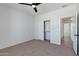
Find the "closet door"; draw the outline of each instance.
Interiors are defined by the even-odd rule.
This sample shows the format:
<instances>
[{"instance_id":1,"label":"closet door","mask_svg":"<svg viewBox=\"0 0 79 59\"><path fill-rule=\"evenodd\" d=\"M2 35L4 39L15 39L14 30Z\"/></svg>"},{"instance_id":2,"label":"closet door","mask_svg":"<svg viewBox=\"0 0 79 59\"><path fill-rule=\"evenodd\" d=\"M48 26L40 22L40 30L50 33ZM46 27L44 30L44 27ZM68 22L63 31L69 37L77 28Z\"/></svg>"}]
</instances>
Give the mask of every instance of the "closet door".
<instances>
[{"instance_id":1,"label":"closet door","mask_svg":"<svg viewBox=\"0 0 79 59\"><path fill-rule=\"evenodd\" d=\"M45 38L46 40L50 40L50 21L45 21Z\"/></svg>"}]
</instances>

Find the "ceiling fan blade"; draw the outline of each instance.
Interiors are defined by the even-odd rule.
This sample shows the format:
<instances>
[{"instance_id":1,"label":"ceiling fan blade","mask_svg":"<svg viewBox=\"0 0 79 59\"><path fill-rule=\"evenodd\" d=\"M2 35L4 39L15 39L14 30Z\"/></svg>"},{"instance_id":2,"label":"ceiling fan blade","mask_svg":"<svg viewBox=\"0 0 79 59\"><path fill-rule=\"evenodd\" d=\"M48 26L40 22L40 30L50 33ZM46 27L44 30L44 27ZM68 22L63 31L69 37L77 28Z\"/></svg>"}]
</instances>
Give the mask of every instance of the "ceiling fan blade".
<instances>
[{"instance_id":1,"label":"ceiling fan blade","mask_svg":"<svg viewBox=\"0 0 79 59\"><path fill-rule=\"evenodd\" d=\"M36 6L42 3L32 3L32 5L36 5Z\"/></svg>"},{"instance_id":2,"label":"ceiling fan blade","mask_svg":"<svg viewBox=\"0 0 79 59\"><path fill-rule=\"evenodd\" d=\"M18 4L27 5L32 6L32 4L26 3L20 3Z\"/></svg>"},{"instance_id":3,"label":"ceiling fan blade","mask_svg":"<svg viewBox=\"0 0 79 59\"><path fill-rule=\"evenodd\" d=\"M42 4L40 3L36 3L36 5Z\"/></svg>"},{"instance_id":4,"label":"ceiling fan blade","mask_svg":"<svg viewBox=\"0 0 79 59\"><path fill-rule=\"evenodd\" d=\"M36 7L34 8L35 12L38 12Z\"/></svg>"}]
</instances>

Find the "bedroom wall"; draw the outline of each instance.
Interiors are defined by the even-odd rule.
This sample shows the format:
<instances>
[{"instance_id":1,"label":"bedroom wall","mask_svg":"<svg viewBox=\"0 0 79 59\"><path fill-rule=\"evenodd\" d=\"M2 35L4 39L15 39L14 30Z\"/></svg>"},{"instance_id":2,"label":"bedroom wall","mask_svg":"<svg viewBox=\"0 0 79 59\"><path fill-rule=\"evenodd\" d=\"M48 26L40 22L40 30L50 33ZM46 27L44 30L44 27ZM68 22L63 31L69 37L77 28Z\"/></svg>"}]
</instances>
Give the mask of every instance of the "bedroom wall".
<instances>
[{"instance_id":1,"label":"bedroom wall","mask_svg":"<svg viewBox=\"0 0 79 59\"><path fill-rule=\"evenodd\" d=\"M22 11L23 10L14 9L14 8L2 5L0 5L0 49L12 46L20 43L28 41L33 39L33 35L34 29L33 30L34 26L33 23L34 25L33 19L34 21L34 17L26 12Z\"/></svg>"},{"instance_id":2,"label":"bedroom wall","mask_svg":"<svg viewBox=\"0 0 79 59\"><path fill-rule=\"evenodd\" d=\"M50 20L50 21L51 25L50 23L51 29L50 37L51 35L50 39L51 41L49 42L60 45L61 43L61 33L60 26L61 20L60 22L61 18L66 17L73 16L75 13L75 5L72 5L70 6L56 10L56 11L49 12L44 14L41 14L35 17L35 37L34 35L35 39L45 40L44 39L44 34L43 30L44 32L43 28L44 28L43 24L44 20Z\"/></svg>"}]
</instances>

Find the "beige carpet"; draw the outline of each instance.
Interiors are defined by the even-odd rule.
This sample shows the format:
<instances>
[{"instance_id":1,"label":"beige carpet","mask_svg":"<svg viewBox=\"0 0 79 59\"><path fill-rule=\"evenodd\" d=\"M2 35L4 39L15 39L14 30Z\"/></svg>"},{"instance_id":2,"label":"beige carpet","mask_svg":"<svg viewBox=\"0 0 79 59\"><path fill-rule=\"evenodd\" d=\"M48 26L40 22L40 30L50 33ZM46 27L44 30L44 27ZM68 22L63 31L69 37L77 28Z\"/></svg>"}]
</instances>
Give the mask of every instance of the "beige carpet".
<instances>
[{"instance_id":1,"label":"beige carpet","mask_svg":"<svg viewBox=\"0 0 79 59\"><path fill-rule=\"evenodd\" d=\"M0 55L3 56L74 56L75 54L72 48L66 47L63 45L59 46L54 44L51 44L47 41L36 40L32 40L28 42L27 42L14 46L4 49L0 50Z\"/></svg>"}]
</instances>

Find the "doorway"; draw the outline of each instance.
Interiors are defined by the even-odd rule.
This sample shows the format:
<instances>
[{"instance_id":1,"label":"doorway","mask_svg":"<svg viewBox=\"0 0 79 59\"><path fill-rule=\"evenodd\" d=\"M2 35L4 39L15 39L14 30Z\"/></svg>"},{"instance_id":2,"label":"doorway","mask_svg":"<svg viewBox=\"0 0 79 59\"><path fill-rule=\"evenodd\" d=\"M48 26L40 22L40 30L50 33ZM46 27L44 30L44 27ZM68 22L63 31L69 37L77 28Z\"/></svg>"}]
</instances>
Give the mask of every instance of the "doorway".
<instances>
[{"instance_id":1,"label":"doorway","mask_svg":"<svg viewBox=\"0 0 79 59\"><path fill-rule=\"evenodd\" d=\"M46 41L50 41L50 20L46 20L45 22L44 20L44 40Z\"/></svg>"},{"instance_id":2,"label":"doorway","mask_svg":"<svg viewBox=\"0 0 79 59\"><path fill-rule=\"evenodd\" d=\"M69 18L64 18L60 21L62 21L61 24L61 44L65 46L65 47L69 47L72 48L73 47L73 43L71 39L71 18L67 17Z\"/></svg>"}]
</instances>

